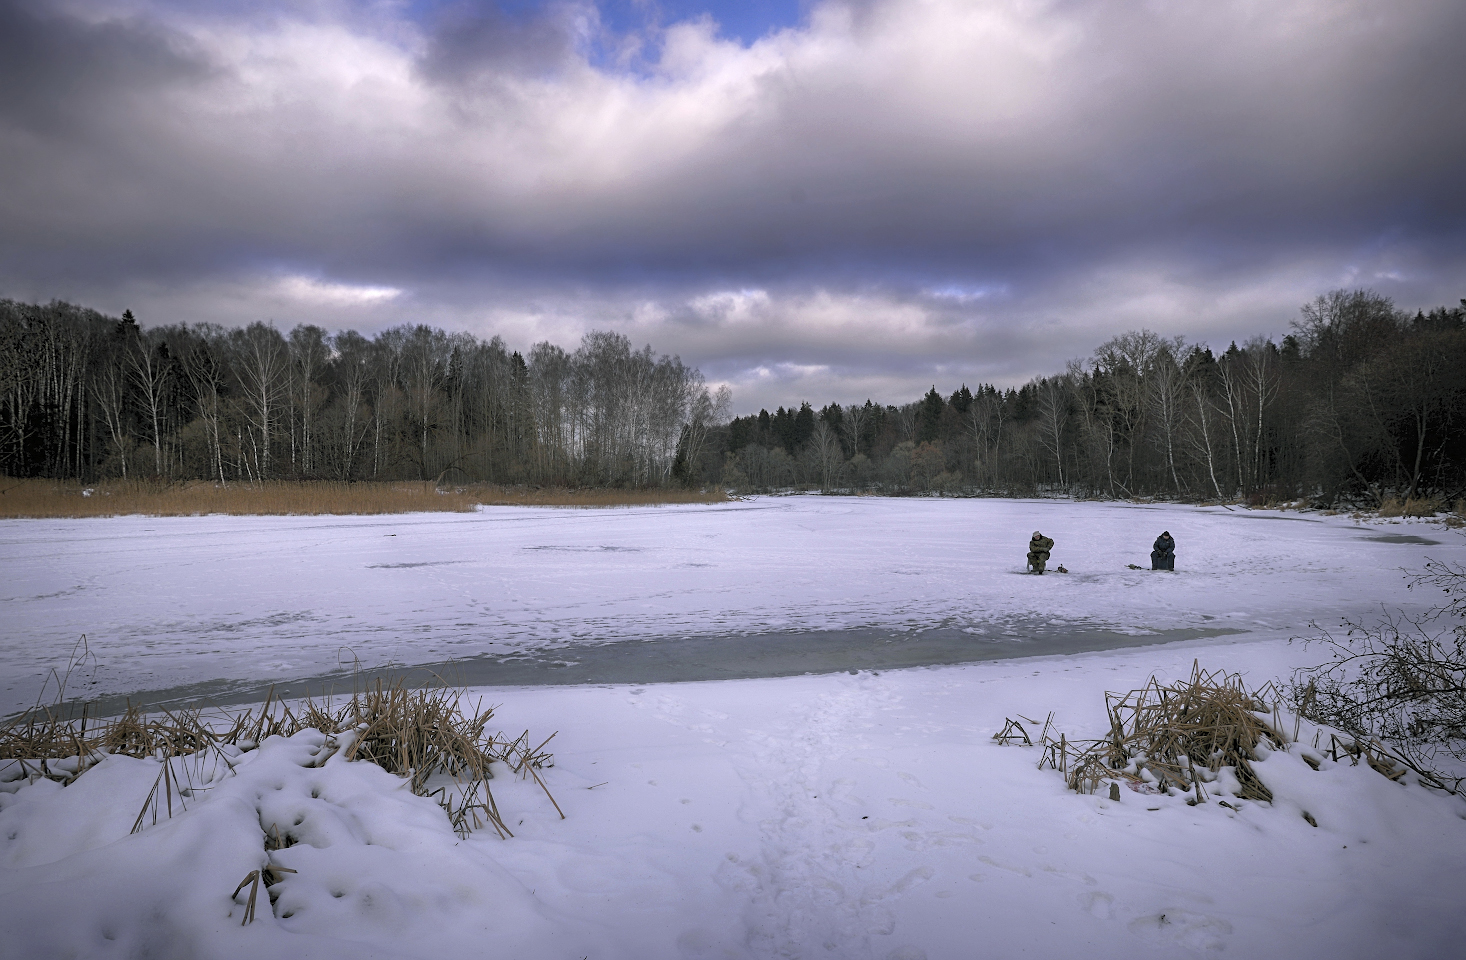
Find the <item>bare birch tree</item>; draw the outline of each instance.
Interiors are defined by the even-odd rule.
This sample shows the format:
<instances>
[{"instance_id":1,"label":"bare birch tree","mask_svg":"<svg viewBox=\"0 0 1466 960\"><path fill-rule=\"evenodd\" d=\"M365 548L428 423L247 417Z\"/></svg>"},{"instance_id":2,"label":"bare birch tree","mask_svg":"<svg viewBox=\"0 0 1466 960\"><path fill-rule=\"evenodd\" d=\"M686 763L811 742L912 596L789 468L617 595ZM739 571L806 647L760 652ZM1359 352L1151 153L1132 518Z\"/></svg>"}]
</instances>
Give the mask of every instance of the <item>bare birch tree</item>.
<instances>
[{"instance_id":1,"label":"bare birch tree","mask_svg":"<svg viewBox=\"0 0 1466 960\"><path fill-rule=\"evenodd\" d=\"M274 468L272 453L275 426L280 416L279 407L286 389L289 358L284 339L272 326L257 322L231 334L230 343L234 370L238 378L245 426L242 453L252 465L254 477L259 480L271 478Z\"/></svg>"},{"instance_id":2,"label":"bare birch tree","mask_svg":"<svg viewBox=\"0 0 1466 960\"><path fill-rule=\"evenodd\" d=\"M1184 418L1184 407L1188 375L1179 361L1184 351L1184 338L1178 336L1160 343L1152 356L1147 378L1148 396L1152 416L1158 427L1157 441L1162 450L1174 491L1178 494L1184 489L1176 467L1176 449Z\"/></svg>"}]
</instances>

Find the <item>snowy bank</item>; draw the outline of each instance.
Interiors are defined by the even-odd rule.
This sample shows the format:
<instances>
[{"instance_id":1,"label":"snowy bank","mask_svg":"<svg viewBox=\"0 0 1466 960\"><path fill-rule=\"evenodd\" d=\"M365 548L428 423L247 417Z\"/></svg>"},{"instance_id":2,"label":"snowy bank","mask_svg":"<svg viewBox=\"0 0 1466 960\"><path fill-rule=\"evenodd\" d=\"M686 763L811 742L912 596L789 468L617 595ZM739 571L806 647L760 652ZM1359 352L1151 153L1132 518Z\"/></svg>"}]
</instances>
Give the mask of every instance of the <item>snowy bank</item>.
<instances>
[{"instance_id":1,"label":"snowy bank","mask_svg":"<svg viewBox=\"0 0 1466 960\"><path fill-rule=\"evenodd\" d=\"M1341 759L1312 766L1293 744L1254 765L1276 800L1187 803L1185 797L1124 791L1121 801L1069 791L1056 771L1037 769L1038 751L993 743L1004 717L1052 710L1071 738L1103 728L1103 690L1136 686L1151 672L1183 678L1197 650L1173 647L885 673L639 687L542 688L495 692L520 724L561 729L555 767L544 773L568 819L560 819L542 791L501 771L494 791L512 840L482 829L461 840L440 808L377 767L333 755L319 766L320 734L268 740L175 816L127 833L158 772L157 761L112 757L63 789L42 779L0 799L0 930L30 956L441 956L447 953L515 957L1169 957L1194 955L1446 957L1466 930L1458 900L1466 872L1466 804ZM1259 641L1210 652L1257 675L1276 675L1296 649ZM249 889L229 897L240 879L271 862L290 869L247 927L241 924ZM269 827L288 824L292 845L266 852Z\"/></svg>"}]
</instances>

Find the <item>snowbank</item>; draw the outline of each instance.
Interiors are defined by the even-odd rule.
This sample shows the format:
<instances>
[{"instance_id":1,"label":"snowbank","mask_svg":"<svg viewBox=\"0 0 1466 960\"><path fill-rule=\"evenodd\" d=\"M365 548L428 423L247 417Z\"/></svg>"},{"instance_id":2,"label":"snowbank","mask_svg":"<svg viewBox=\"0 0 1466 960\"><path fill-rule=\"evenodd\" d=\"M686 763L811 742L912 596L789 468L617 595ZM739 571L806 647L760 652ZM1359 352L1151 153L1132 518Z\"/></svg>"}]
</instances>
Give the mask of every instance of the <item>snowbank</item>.
<instances>
[{"instance_id":1,"label":"snowbank","mask_svg":"<svg viewBox=\"0 0 1466 960\"><path fill-rule=\"evenodd\" d=\"M1164 648L887 673L641 687L542 688L500 692L516 722L560 728L555 767L544 774L568 817L561 821L542 791L501 771L493 789L513 840L483 829L460 841L440 808L377 767L332 756L319 767L320 735L269 740L175 814L127 835L160 766L154 761L112 757L64 789L42 780L0 798L0 933L30 956L167 956L440 956L447 952L514 957L1169 957L1194 955L1446 957L1466 932L1458 901L1466 870L1466 803L1308 750L1308 737L1254 765L1277 799L1270 805L1218 794L1193 807L1183 797L1124 792L1120 802L1068 792L1057 772L1037 769L1038 751L991 742L1005 716L1051 710L1072 738L1103 728L1103 689L1130 689L1151 672L1183 679L1195 653L1274 676L1295 648L1256 642L1209 650ZM261 899L256 922L240 927L247 891L228 896L246 874L271 862L298 870L276 885L273 913ZM288 835L289 847L265 853L271 827Z\"/></svg>"}]
</instances>

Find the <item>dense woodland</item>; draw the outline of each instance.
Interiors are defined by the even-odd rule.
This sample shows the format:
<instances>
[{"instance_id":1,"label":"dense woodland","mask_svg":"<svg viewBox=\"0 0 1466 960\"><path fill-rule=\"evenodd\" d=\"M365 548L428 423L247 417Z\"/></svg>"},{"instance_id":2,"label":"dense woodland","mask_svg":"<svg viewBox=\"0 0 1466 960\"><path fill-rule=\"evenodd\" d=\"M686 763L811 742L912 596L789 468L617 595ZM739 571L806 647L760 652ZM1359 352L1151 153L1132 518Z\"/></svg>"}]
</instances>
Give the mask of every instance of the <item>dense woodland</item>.
<instances>
[{"instance_id":1,"label":"dense woodland","mask_svg":"<svg viewBox=\"0 0 1466 960\"><path fill-rule=\"evenodd\" d=\"M161 478L251 482L270 479L414 479L598 486L658 486L686 479L716 421L725 417L728 393L710 394L700 373L674 358L634 349L624 335L590 333L573 353L543 342L526 356L508 350L498 337L488 342L423 326L400 326L369 339L351 330L330 335L319 326L299 325L285 335L261 322L236 330L205 324L143 328L128 311L119 320L61 302L40 306L0 300L0 470L12 476Z\"/></svg>"},{"instance_id":2,"label":"dense woodland","mask_svg":"<svg viewBox=\"0 0 1466 960\"><path fill-rule=\"evenodd\" d=\"M590 333L573 353L543 342L523 356L495 338L487 342L422 326L397 326L374 337L299 325L286 335L260 322L240 330L204 325L149 327L58 302L42 306L0 300L0 470L12 476L194 478L249 482L262 479L424 479L594 486L657 486L722 482L738 490L810 489L913 493L1024 494L1045 491L1086 495L1377 503L1388 495L1461 497L1466 473L1466 305L1410 314L1374 292L1340 290L1307 304L1280 344L1260 337L1215 354L1209 347L1141 330L1116 337L1064 371L1005 391L984 384L903 404L799 405L726 421L727 389L712 394L699 371L610 332Z\"/></svg>"},{"instance_id":3,"label":"dense woodland","mask_svg":"<svg viewBox=\"0 0 1466 960\"><path fill-rule=\"evenodd\" d=\"M1112 497L1157 496L1192 499L1247 499L1258 502L1306 497L1320 503L1378 504L1386 495L1460 497L1466 474L1466 305L1408 314L1374 292L1340 290L1307 304L1280 344L1261 337L1216 353L1206 346L1142 331L1123 334L1101 345L1087 361L1072 361L1064 372L1003 391L985 385L944 396L934 387L922 400L900 406L830 404L817 411L808 404L736 419L729 425L724 481L737 488L770 489L793 485L898 492L1022 494L1045 491Z\"/></svg>"}]
</instances>

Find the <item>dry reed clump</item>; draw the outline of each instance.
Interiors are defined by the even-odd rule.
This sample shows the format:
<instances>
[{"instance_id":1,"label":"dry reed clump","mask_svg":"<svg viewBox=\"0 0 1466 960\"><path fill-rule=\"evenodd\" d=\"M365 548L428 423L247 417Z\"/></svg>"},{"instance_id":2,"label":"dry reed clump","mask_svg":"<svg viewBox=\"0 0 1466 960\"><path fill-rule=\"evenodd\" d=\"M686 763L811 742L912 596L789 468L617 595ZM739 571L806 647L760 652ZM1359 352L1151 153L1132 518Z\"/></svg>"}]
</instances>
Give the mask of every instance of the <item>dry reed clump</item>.
<instances>
[{"instance_id":1,"label":"dry reed clump","mask_svg":"<svg viewBox=\"0 0 1466 960\"><path fill-rule=\"evenodd\" d=\"M1413 518L1435 517L1445 507L1442 499L1438 497L1420 497L1418 498L1408 498L1402 508L1403 516Z\"/></svg>"},{"instance_id":2,"label":"dry reed clump","mask_svg":"<svg viewBox=\"0 0 1466 960\"><path fill-rule=\"evenodd\" d=\"M667 504L699 504L728 502L732 499L724 489L716 487L696 489L653 488L649 489L587 488L470 485L462 489L482 504L497 506L539 506L600 508L662 505Z\"/></svg>"},{"instance_id":3,"label":"dry reed clump","mask_svg":"<svg viewBox=\"0 0 1466 960\"><path fill-rule=\"evenodd\" d=\"M261 707L207 718L201 710L167 711L150 716L132 703L121 717L100 720L62 710L60 695L54 705L34 707L0 727L0 787L44 777L67 785L110 754L164 760L158 778L133 827L138 830L151 809L154 823L165 808L171 817L175 794L180 805L195 785L177 782L181 775L170 760L214 754L230 758L257 747L265 739L315 728L328 736L315 765L344 750L345 759L372 762L408 780L412 793L437 800L461 836L487 821L503 837L513 836L501 819L489 787L492 762L504 762L512 772L536 782L564 818L538 771L554 764L545 748L552 736L532 747L528 730L514 738L485 732L494 712L480 703L469 706L463 691L442 683L418 690L380 680L339 705L309 698L292 707L270 695Z\"/></svg>"},{"instance_id":4,"label":"dry reed clump","mask_svg":"<svg viewBox=\"0 0 1466 960\"><path fill-rule=\"evenodd\" d=\"M1202 783L1215 781L1228 769L1239 785L1233 792L1239 797L1268 801L1273 797L1251 768L1259 742L1267 741L1280 748L1284 743L1277 718L1278 697L1270 684L1256 691L1247 691L1238 675L1203 672L1197 663L1189 680L1163 686L1154 676L1144 687L1122 695L1106 693L1110 732L1100 740L1076 741L1051 734L1052 713L1038 738L1043 751L1038 766L1056 768L1075 792L1092 793L1105 781L1124 780L1161 793L1172 787L1195 792L1197 800L1204 798ZM994 739L1004 744L1029 739L1021 725L1012 720Z\"/></svg>"},{"instance_id":5,"label":"dry reed clump","mask_svg":"<svg viewBox=\"0 0 1466 960\"><path fill-rule=\"evenodd\" d=\"M480 501L466 491L437 489L431 482L366 482L350 483L273 481L256 484L220 484L211 482L113 481L91 484L69 481L0 478L0 518L72 518L129 515L165 516L228 515L366 515L417 512L472 512Z\"/></svg>"},{"instance_id":6,"label":"dry reed clump","mask_svg":"<svg viewBox=\"0 0 1466 960\"><path fill-rule=\"evenodd\" d=\"M513 487L482 484L442 487L431 481L364 482L271 481L253 484L200 481L174 482L144 480L110 481L97 483L0 477L0 518L71 518L130 515L164 516L233 515L372 515L417 512L471 512L479 505L602 507L725 502L730 499L723 489L592 489Z\"/></svg>"},{"instance_id":7,"label":"dry reed clump","mask_svg":"<svg viewBox=\"0 0 1466 960\"><path fill-rule=\"evenodd\" d=\"M1455 503L1450 514L1444 520L1445 525L1452 528L1458 528L1466 525L1466 499L1458 499Z\"/></svg>"},{"instance_id":8,"label":"dry reed clump","mask_svg":"<svg viewBox=\"0 0 1466 960\"><path fill-rule=\"evenodd\" d=\"M1439 497L1411 497L1401 501L1397 496L1384 498L1377 514L1382 518L1424 518L1436 516L1444 507L1444 501Z\"/></svg>"}]
</instances>

